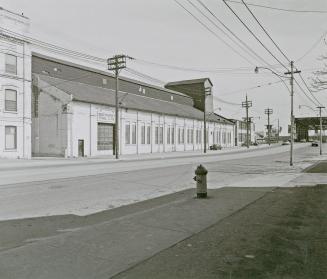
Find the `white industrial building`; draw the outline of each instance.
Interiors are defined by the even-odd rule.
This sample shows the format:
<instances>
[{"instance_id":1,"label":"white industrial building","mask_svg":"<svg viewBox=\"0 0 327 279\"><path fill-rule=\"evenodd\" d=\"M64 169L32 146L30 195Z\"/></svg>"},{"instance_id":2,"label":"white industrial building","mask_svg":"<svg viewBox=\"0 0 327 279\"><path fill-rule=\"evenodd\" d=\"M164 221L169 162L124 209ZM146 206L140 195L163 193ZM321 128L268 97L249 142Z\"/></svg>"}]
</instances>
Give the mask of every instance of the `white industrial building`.
<instances>
[{"instance_id":1,"label":"white industrial building","mask_svg":"<svg viewBox=\"0 0 327 279\"><path fill-rule=\"evenodd\" d=\"M44 48L28 37L29 20L25 17L0 8L0 142L0 158L29 158L33 156L55 156L68 157L114 155L115 106L115 78L102 66L102 70L91 63L54 52L49 48ZM212 96L205 97L205 91L214 87L208 78L167 83L165 88L126 78L121 78L119 96L119 154L132 154L200 150L204 148L204 134L203 119L205 106L207 122L207 148L214 144L229 147L234 146L235 131L233 122L214 113Z\"/></svg>"},{"instance_id":2,"label":"white industrial building","mask_svg":"<svg viewBox=\"0 0 327 279\"><path fill-rule=\"evenodd\" d=\"M110 74L67 62L37 54L33 54L33 64L32 127L32 141L33 155L40 156L64 156L68 157L114 155L115 103L115 96L114 92L115 80ZM202 150L204 145L203 138L204 133L203 124L204 113L196 105L194 99L187 94L125 78L120 78L119 105L119 146L120 154L133 154L198 150ZM234 130L232 122L214 113L212 105L212 96L206 96L207 132L208 137L207 148L211 145L218 144L224 147L233 147ZM202 88L204 101L204 88L213 87L209 79L188 80L166 85L171 88L177 84L186 86L191 93L193 88Z\"/></svg>"}]
</instances>

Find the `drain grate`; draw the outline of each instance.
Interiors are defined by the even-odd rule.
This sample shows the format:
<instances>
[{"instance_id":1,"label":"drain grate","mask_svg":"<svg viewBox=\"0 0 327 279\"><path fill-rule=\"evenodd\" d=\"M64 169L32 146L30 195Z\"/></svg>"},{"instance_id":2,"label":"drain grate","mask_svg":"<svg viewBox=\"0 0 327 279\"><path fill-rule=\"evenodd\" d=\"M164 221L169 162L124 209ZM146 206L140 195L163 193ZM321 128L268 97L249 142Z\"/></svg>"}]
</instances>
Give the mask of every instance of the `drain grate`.
<instances>
[{"instance_id":1,"label":"drain grate","mask_svg":"<svg viewBox=\"0 0 327 279\"><path fill-rule=\"evenodd\" d=\"M321 161L323 162L318 162L320 163L313 165L315 166L310 167L305 170L304 171L304 172L309 173L327 173L327 161Z\"/></svg>"}]
</instances>

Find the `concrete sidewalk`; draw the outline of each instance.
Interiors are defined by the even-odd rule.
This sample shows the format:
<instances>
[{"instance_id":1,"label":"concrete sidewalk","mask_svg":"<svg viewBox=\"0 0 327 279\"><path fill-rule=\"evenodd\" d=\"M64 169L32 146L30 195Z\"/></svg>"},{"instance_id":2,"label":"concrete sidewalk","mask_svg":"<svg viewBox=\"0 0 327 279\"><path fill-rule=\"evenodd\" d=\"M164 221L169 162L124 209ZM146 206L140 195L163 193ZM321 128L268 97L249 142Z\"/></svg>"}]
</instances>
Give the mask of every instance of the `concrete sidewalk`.
<instances>
[{"instance_id":1,"label":"concrete sidewalk","mask_svg":"<svg viewBox=\"0 0 327 279\"><path fill-rule=\"evenodd\" d=\"M89 164L116 163L114 162L127 162L140 161L164 159L186 158L197 157L207 157L216 156L222 154L227 154L241 152L241 153L255 151L255 150L275 148L281 145L277 144L269 146L267 144L263 144L258 146L252 146L248 149L245 147L239 147L225 148L221 150L208 150L207 153L203 153L203 151L190 151L178 152L156 153L135 154L127 155L121 155L118 160L113 156L84 157L74 158L50 157L34 157L30 160L22 159L4 159L0 158L0 171L4 170L30 168L58 166L69 166Z\"/></svg>"},{"instance_id":2,"label":"concrete sidewalk","mask_svg":"<svg viewBox=\"0 0 327 279\"><path fill-rule=\"evenodd\" d=\"M194 190L189 190L138 204L119 208L111 212L111 217L106 211L86 218L80 217L79 221L62 222L57 218L57 223L51 222L53 231L50 235L40 233L41 226L50 222L45 217L40 219L31 219L21 223L17 220L0 222L0 231L8 233L1 236L1 246L10 243L17 248L4 247L0 254L0 278L43 279L81 279L100 278L107 279L122 271L183 240L203 230L261 198L267 193L271 192L273 188L257 188L253 189L235 188L226 188L217 190L210 190L209 199L201 200L194 198ZM19 235L20 243L12 243L15 233ZM22 228L29 224L27 231Z\"/></svg>"}]
</instances>

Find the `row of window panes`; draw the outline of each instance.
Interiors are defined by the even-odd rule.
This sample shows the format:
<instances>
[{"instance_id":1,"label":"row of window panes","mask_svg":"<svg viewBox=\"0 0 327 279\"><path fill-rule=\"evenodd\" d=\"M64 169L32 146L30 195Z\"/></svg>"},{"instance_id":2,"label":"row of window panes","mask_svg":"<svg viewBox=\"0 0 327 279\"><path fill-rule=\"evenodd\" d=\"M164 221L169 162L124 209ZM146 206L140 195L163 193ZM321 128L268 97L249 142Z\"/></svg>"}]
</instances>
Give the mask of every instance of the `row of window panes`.
<instances>
[{"instance_id":1,"label":"row of window panes","mask_svg":"<svg viewBox=\"0 0 327 279\"><path fill-rule=\"evenodd\" d=\"M7 54L5 56L5 72L9 74L12 74L17 75L17 57L15 55Z\"/></svg>"},{"instance_id":2,"label":"row of window panes","mask_svg":"<svg viewBox=\"0 0 327 279\"><path fill-rule=\"evenodd\" d=\"M136 136L137 138L136 129L136 122L131 124L125 124L125 144L136 144ZM151 127L143 125L141 127L141 144L151 144ZM222 141L225 145L225 143L231 143L231 133L219 132L214 132L213 137L213 143L220 143L221 134L222 136ZM155 126L155 144L163 144L163 127ZM167 144L175 144L175 127L167 127L167 134L166 132L167 140ZM189 144L194 144L194 129L186 129L187 134L186 143ZM184 128L178 128L177 139L178 144L184 144L185 142L184 132ZM202 144L202 130L195 130L195 144ZM207 130L207 144L209 139L209 133Z\"/></svg>"},{"instance_id":3,"label":"row of window panes","mask_svg":"<svg viewBox=\"0 0 327 279\"><path fill-rule=\"evenodd\" d=\"M15 90L9 89L5 89L5 111L11 111L16 112L17 110L17 91Z\"/></svg>"}]
</instances>

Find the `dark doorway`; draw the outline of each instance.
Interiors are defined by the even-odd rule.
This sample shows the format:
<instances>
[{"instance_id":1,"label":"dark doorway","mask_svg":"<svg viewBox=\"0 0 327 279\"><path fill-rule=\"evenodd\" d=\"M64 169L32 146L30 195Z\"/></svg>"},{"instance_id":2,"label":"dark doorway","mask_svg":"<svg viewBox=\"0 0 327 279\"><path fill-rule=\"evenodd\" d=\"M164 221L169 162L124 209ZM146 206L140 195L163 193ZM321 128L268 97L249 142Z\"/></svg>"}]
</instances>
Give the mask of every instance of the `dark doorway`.
<instances>
[{"instance_id":1,"label":"dark doorway","mask_svg":"<svg viewBox=\"0 0 327 279\"><path fill-rule=\"evenodd\" d=\"M79 139L78 142L78 156L80 157L84 157L84 140Z\"/></svg>"},{"instance_id":2,"label":"dark doorway","mask_svg":"<svg viewBox=\"0 0 327 279\"><path fill-rule=\"evenodd\" d=\"M112 150L113 154L115 154L115 142L114 137L115 127L113 124L105 123L98 123L98 134L97 149L102 151L107 150Z\"/></svg>"}]
</instances>

